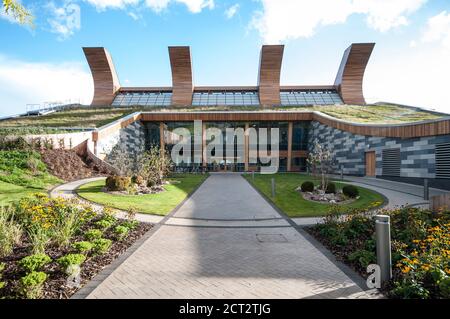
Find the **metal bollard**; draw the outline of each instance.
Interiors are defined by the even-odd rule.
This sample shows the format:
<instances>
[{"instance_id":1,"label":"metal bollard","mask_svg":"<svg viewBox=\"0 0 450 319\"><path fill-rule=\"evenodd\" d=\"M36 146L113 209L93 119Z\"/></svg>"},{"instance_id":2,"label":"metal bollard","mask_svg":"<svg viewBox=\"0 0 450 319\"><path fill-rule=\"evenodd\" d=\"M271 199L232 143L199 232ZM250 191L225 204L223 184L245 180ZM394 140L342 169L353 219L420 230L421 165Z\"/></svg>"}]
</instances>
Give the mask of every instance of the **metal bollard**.
<instances>
[{"instance_id":1,"label":"metal bollard","mask_svg":"<svg viewBox=\"0 0 450 319\"><path fill-rule=\"evenodd\" d=\"M429 200L429 182L427 178L424 178L424 200Z\"/></svg>"},{"instance_id":2,"label":"metal bollard","mask_svg":"<svg viewBox=\"0 0 450 319\"><path fill-rule=\"evenodd\" d=\"M375 215L376 241L376 245L377 263L380 267L381 277L381 284L391 279L392 275L391 247L390 224L390 217L386 215Z\"/></svg>"},{"instance_id":3,"label":"metal bollard","mask_svg":"<svg viewBox=\"0 0 450 319\"><path fill-rule=\"evenodd\" d=\"M252 174L252 179L254 182L255 173L253 169Z\"/></svg>"},{"instance_id":4,"label":"metal bollard","mask_svg":"<svg viewBox=\"0 0 450 319\"><path fill-rule=\"evenodd\" d=\"M276 179L272 178L271 181L272 196L274 199L275 195L275 180Z\"/></svg>"}]
</instances>

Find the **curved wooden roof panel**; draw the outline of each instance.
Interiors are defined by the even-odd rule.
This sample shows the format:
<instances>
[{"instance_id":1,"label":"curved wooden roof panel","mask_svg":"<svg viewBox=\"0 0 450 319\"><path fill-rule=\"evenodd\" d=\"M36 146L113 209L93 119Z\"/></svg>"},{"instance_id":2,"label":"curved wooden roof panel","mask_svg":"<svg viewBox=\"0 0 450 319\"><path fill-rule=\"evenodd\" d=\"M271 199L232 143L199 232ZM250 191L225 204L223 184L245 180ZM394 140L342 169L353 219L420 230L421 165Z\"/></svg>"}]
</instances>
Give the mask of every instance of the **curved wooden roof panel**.
<instances>
[{"instance_id":1,"label":"curved wooden roof panel","mask_svg":"<svg viewBox=\"0 0 450 319\"><path fill-rule=\"evenodd\" d=\"M85 47L83 50L89 65L92 75L94 83L94 97L91 105L98 106L111 105L114 99L116 92L120 89L120 85L112 59L108 51L102 47Z\"/></svg>"},{"instance_id":2,"label":"curved wooden roof panel","mask_svg":"<svg viewBox=\"0 0 450 319\"><path fill-rule=\"evenodd\" d=\"M261 50L258 80L259 94L260 104L271 106L280 104L280 78L283 55L284 49L284 45L264 45Z\"/></svg>"},{"instance_id":3,"label":"curved wooden roof panel","mask_svg":"<svg viewBox=\"0 0 450 319\"><path fill-rule=\"evenodd\" d=\"M186 46L173 46L169 48L169 52L172 75L172 83L173 88L172 105L179 106L186 106L192 104L192 96L194 88L193 84L192 65L191 58L190 47Z\"/></svg>"},{"instance_id":4,"label":"curved wooden roof panel","mask_svg":"<svg viewBox=\"0 0 450 319\"><path fill-rule=\"evenodd\" d=\"M353 43L344 53L343 58L335 81L335 85L339 92L344 103L349 104L355 104L362 105L366 104L363 93L363 80L366 67L374 47L376 43Z\"/></svg>"}]
</instances>

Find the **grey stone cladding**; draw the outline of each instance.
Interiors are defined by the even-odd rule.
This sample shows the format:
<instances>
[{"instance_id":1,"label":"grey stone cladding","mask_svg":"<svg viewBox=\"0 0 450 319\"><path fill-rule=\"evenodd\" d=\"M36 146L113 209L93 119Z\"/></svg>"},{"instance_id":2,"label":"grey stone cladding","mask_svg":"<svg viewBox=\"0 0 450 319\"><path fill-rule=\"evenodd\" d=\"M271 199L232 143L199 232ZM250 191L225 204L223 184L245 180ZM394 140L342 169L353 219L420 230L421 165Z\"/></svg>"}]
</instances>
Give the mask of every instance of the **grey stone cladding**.
<instances>
[{"instance_id":1,"label":"grey stone cladding","mask_svg":"<svg viewBox=\"0 0 450 319\"><path fill-rule=\"evenodd\" d=\"M327 126L316 121L312 121L308 144L309 151L312 151L316 142L330 149L335 159L336 163L334 168L336 172L340 172L342 166L344 174L353 175L365 175L365 152L370 151L375 151L376 155L376 175L379 176L383 175L382 168L382 153L383 149L394 148L400 148L401 164L400 177L435 178L435 170L436 166L435 153L435 144L450 143L450 135L445 135L406 139L357 135Z\"/></svg>"},{"instance_id":2,"label":"grey stone cladding","mask_svg":"<svg viewBox=\"0 0 450 319\"><path fill-rule=\"evenodd\" d=\"M97 145L97 154L102 158L108 160L108 156L114 148L119 146L130 156L134 156L145 149L145 127L139 120L116 132L100 140Z\"/></svg>"}]
</instances>

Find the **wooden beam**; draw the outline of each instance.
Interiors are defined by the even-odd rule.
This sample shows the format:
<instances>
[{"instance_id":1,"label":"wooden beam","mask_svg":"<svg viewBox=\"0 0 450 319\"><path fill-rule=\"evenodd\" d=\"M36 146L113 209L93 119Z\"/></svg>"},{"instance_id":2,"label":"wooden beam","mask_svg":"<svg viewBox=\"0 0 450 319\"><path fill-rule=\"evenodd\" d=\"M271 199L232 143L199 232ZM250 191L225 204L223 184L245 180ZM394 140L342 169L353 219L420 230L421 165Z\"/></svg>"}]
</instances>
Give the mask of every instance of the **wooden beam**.
<instances>
[{"instance_id":1,"label":"wooden beam","mask_svg":"<svg viewBox=\"0 0 450 319\"><path fill-rule=\"evenodd\" d=\"M190 48L187 46L178 46L174 47L169 47L169 52L172 74L172 82L173 90L172 101L172 105L179 106L187 106L192 104L193 87L193 83L192 66Z\"/></svg>"},{"instance_id":2,"label":"wooden beam","mask_svg":"<svg viewBox=\"0 0 450 319\"><path fill-rule=\"evenodd\" d=\"M249 130L249 124L247 121L245 124L244 144L244 165L245 167L244 169L247 173L249 170Z\"/></svg>"},{"instance_id":3,"label":"wooden beam","mask_svg":"<svg viewBox=\"0 0 450 319\"><path fill-rule=\"evenodd\" d=\"M363 93L363 80L366 67L374 47L376 43L357 43L351 45L344 53L339 69L335 82L335 86L337 87L343 101L347 104L353 104L362 105L366 104Z\"/></svg>"},{"instance_id":4,"label":"wooden beam","mask_svg":"<svg viewBox=\"0 0 450 319\"><path fill-rule=\"evenodd\" d=\"M289 122L288 125L288 145L287 164L287 170L288 172L291 171L292 161L292 147L293 129L293 122Z\"/></svg>"},{"instance_id":5,"label":"wooden beam","mask_svg":"<svg viewBox=\"0 0 450 319\"><path fill-rule=\"evenodd\" d=\"M284 45L264 45L261 50L259 71L258 80L259 94L260 104L264 106L280 105L280 76L284 49Z\"/></svg>"},{"instance_id":6,"label":"wooden beam","mask_svg":"<svg viewBox=\"0 0 450 319\"><path fill-rule=\"evenodd\" d=\"M101 47L85 47L83 50L89 65L92 75L94 83L94 97L91 106L107 106L111 105L117 92L120 88L120 84L118 78L111 56L105 48Z\"/></svg>"}]
</instances>

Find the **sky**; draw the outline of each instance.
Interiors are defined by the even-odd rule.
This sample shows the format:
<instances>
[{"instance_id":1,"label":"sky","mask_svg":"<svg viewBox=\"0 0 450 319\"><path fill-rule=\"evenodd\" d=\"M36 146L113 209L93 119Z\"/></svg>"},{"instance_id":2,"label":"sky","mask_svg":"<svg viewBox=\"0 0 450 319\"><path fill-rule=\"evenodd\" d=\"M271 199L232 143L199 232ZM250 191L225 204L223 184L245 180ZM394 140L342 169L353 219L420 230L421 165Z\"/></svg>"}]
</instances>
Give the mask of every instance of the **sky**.
<instances>
[{"instance_id":1,"label":"sky","mask_svg":"<svg viewBox=\"0 0 450 319\"><path fill-rule=\"evenodd\" d=\"M82 47L105 46L111 54L122 86L171 86L171 74L167 47L173 45L190 45L192 54L195 85L256 85L257 81L260 48L264 44L285 44L281 79L281 85L333 85L344 50L353 42L375 42L376 46L368 65L364 82L364 93L369 103L382 101L422 107L450 113L450 0L245 0L76 0L30 1L21 0L22 4L32 12L35 18L34 27L20 25L0 11L0 116L23 113L33 104L60 102L78 102L89 104L93 95L93 84Z\"/></svg>"}]
</instances>

